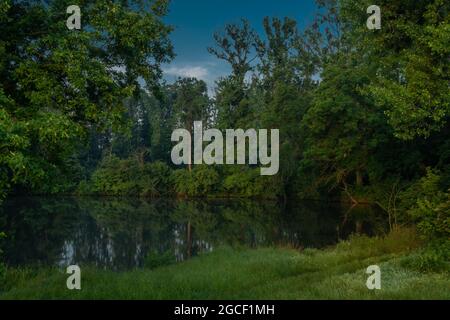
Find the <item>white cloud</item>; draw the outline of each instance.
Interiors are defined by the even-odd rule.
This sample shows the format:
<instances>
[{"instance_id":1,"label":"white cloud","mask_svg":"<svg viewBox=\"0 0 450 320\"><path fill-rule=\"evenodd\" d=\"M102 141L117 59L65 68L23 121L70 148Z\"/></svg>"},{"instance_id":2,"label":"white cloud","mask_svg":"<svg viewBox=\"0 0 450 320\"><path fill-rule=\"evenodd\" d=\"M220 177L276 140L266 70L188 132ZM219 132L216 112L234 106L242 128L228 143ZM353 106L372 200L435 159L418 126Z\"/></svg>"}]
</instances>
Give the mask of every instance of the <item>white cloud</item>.
<instances>
[{"instance_id":1,"label":"white cloud","mask_svg":"<svg viewBox=\"0 0 450 320\"><path fill-rule=\"evenodd\" d=\"M208 80L209 78L209 72L207 68L200 66L192 66L178 67L172 66L163 70L166 74L170 76L181 77L191 77L203 80Z\"/></svg>"},{"instance_id":2,"label":"white cloud","mask_svg":"<svg viewBox=\"0 0 450 320\"><path fill-rule=\"evenodd\" d=\"M184 63L178 63L176 62L171 65L167 65L163 66L164 77L167 81L171 82L175 81L179 77L193 77L205 81L208 87L208 93L211 97L215 95L214 94L215 81L219 78L229 73L229 67L224 63L215 61L207 60L192 62Z\"/></svg>"}]
</instances>

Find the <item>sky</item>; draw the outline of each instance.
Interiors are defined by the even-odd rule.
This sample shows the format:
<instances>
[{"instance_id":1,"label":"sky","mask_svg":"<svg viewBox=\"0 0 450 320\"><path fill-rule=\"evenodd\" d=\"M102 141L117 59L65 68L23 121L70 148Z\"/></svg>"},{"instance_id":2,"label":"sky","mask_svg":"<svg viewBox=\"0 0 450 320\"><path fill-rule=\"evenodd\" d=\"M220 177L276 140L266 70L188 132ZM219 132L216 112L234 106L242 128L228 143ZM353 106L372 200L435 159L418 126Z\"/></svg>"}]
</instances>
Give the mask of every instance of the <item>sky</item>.
<instances>
[{"instance_id":1,"label":"sky","mask_svg":"<svg viewBox=\"0 0 450 320\"><path fill-rule=\"evenodd\" d=\"M211 94L216 78L229 74L230 70L226 63L209 54L206 49L214 44L213 37L214 32L221 31L227 23L239 22L241 18L246 18L255 30L262 34L262 21L265 16L278 17L282 18L286 16L297 20L300 29L312 23L316 7L313 0L172 0L168 16L163 20L175 28L171 36L176 58L169 64L163 66L166 81L172 82L179 77L195 77L203 80L207 83Z\"/></svg>"}]
</instances>

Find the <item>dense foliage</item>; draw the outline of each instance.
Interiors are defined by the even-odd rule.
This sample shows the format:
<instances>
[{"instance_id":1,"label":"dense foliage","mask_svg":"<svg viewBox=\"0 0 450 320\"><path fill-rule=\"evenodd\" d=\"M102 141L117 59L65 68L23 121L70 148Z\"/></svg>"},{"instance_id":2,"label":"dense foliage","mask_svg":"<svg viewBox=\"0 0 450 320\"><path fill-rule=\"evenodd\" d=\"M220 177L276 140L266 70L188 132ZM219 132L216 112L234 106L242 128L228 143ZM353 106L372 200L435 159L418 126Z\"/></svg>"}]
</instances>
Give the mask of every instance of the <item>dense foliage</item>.
<instances>
[{"instance_id":1,"label":"dense foliage","mask_svg":"<svg viewBox=\"0 0 450 320\"><path fill-rule=\"evenodd\" d=\"M146 196L150 197L167 195L170 190L170 168L163 162L141 163L135 157L128 159L122 160L114 156L105 158L99 165L99 168L94 172L89 183L85 181L81 183L78 189L78 193L83 194L89 194L96 193L102 195L113 195Z\"/></svg>"},{"instance_id":2,"label":"dense foliage","mask_svg":"<svg viewBox=\"0 0 450 320\"><path fill-rule=\"evenodd\" d=\"M163 24L161 18L165 13L166 1L97 1L85 0L77 2L83 9L82 30L69 30L66 26L66 8L73 3L65 0L43 1L28 1L2 0L0 10L0 129L0 191L4 192L11 188L50 193L63 192L73 187L80 170L76 152L82 147L81 141L91 132L123 128L124 99L139 91L142 79L149 90L155 88L161 75L160 64L168 61L172 55L172 49L167 37L171 28Z\"/></svg>"}]
</instances>

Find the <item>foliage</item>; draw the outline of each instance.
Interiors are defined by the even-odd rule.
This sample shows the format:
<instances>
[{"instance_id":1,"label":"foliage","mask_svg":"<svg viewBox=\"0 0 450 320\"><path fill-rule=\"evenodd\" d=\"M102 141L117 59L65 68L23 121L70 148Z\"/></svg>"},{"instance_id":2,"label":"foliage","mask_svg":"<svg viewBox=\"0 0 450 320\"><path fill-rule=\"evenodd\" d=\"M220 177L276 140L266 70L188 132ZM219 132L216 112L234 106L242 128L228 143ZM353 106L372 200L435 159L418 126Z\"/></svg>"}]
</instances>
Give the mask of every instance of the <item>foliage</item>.
<instances>
[{"instance_id":1,"label":"foliage","mask_svg":"<svg viewBox=\"0 0 450 320\"><path fill-rule=\"evenodd\" d=\"M415 254L403 260L402 263L405 266L417 270L421 272L450 272L450 239L443 239L439 241L434 241L421 250Z\"/></svg>"},{"instance_id":2,"label":"foliage","mask_svg":"<svg viewBox=\"0 0 450 320\"><path fill-rule=\"evenodd\" d=\"M175 257L173 253L169 251L167 251L161 254L162 253L154 252L153 251L148 253L145 259L144 264L145 268L152 269L159 268L157 267L167 266L175 263Z\"/></svg>"},{"instance_id":3,"label":"foliage","mask_svg":"<svg viewBox=\"0 0 450 320\"><path fill-rule=\"evenodd\" d=\"M67 30L65 11L71 3L65 0L41 1L2 1L0 9L0 108L0 188L2 193L14 187L20 187L37 192L62 192L67 187L57 187L61 183L65 185L64 176L71 186L76 182L71 157L94 126L97 130L116 129L123 127L122 117L124 108L123 100L139 90L140 86L138 79L144 79L147 87L151 90L157 85L161 75L160 64L169 61L173 52L167 36L172 29L162 22L166 0L158 0L147 7L140 1L95 1L85 0L78 3L83 9L82 30Z\"/></svg>"},{"instance_id":4,"label":"foliage","mask_svg":"<svg viewBox=\"0 0 450 320\"><path fill-rule=\"evenodd\" d=\"M426 176L413 184L400 195L400 203L408 215L417 223L417 227L423 235L430 239L450 239L450 194L442 191L440 187L440 177L439 172L428 168Z\"/></svg>"},{"instance_id":5,"label":"foliage","mask_svg":"<svg viewBox=\"0 0 450 320\"><path fill-rule=\"evenodd\" d=\"M373 175L369 160L369 155L374 157L380 146L389 136L389 128L386 127L383 113L373 103L361 90L369 81L372 73L371 66L356 53L343 53L335 56L334 62L326 65L322 74L323 80L315 92L313 103L306 113L302 121L306 137L303 165L303 174L312 169L319 171L318 182L333 186L346 187L350 183L360 188L368 178Z\"/></svg>"},{"instance_id":6,"label":"foliage","mask_svg":"<svg viewBox=\"0 0 450 320\"><path fill-rule=\"evenodd\" d=\"M268 176L260 176L260 168L252 168L235 166L234 168L229 168L223 180L223 189L225 193L232 196L249 197L277 198L282 192L280 182L276 177Z\"/></svg>"},{"instance_id":7,"label":"foliage","mask_svg":"<svg viewBox=\"0 0 450 320\"><path fill-rule=\"evenodd\" d=\"M170 181L170 169L166 164L161 162L147 163L141 164L135 156L127 159L120 159L114 156L111 156L104 159L97 170L93 173L92 177L91 184L84 182L79 186L79 192L81 193L86 190L91 190L95 193L106 195L117 195L144 196L148 197L165 195L170 192L171 188Z\"/></svg>"},{"instance_id":8,"label":"foliage","mask_svg":"<svg viewBox=\"0 0 450 320\"><path fill-rule=\"evenodd\" d=\"M177 125L187 130L191 133L193 132L193 125L194 121L203 121L208 123L210 115L209 111L210 103L207 93L207 85L203 80L199 80L195 78L180 78L173 86L172 90L174 90L175 95L174 104L173 104Z\"/></svg>"},{"instance_id":9,"label":"foliage","mask_svg":"<svg viewBox=\"0 0 450 320\"><path fill-rule=\"evenodd\" d=\"M382 31L368 32L364 23L367 18L364 9L373 3L366 1L340 0L344 18L348 24L353 36L366 51L370 59L375 59L381 62L375 80L371 85L371 91L378 104L386 113L397 137L402 139L411 140L417 136L428 137L434 132L441 130L447 121L450 108L450 94L448 88L449 66L448 62L450 37L450 4L444 0L421 1L417 2L401 1L392 2L387 0L380 1L376 4L382 8Z\"/></svg>"},{"instance_id":10,"label":"foliage","mask_svg":"<svg viewBox=\"0 0 450 320\"><path fill-rule=\"evenodd\" d=\"M205 165L193 166L192 171L184 169L175 170L172 175L175 190L178 195L189 196L210 196L249 197L259 197L269 199L275 199L282 194L281 182L277 177L267 176L260 176L260 168L250 168L246 166L228 166L224 168L214 167L209 167Z\"/></svg>"},{"instance_id":11,"label":"foliage","mask_svg":"<svg viewBox=\"0 0 450 320\"><path fill-rule=\"evenodd\" d=\"M183 169L175 170L173 173L173 178L175 190L179 195L192 196L206 196L213 193L219 181L219 176L216 170L212 167L205 165L201 165L197 166L194 166L192 170L190 171Z\"/></svg>"},{"instance_id":12,"label":"foliage","mask_svg":"<svg viewBox=\"0 0 450 320\"><path fill-rule=\"evenodd\" d=\"M172 192L173 188L171 178L171 170L168 165L162 162L159 161L151 163L147 163L143 166L141 178L137 180L142 187L141 195L148 196L157 196L166 195Z\"/></svg>"},{"instance_id":13,"label":"foliage","mask_svg":"<svg viewBox=\"0 0 450 320\"><path fill-rule=\"evenodd\" d=\"M133 156L127 159L120 159L113 155L103 159L99 166L94 172L90 180L84 180L79 183L76 194L85 195L91 194L139 196L147 197L164 196L177 194L181 196L194 197L212 196L253 197L270 198L275 199L283 194L282 182L279 178L270 176L260 176L260 168L250 168L246 166L231 166L225 169L203 165L193 165L191 172L187 169L172 169L162 162L140 163L139 157Z\"/></svg>"},{"instance_id":14,"label":"foliage","mask_svg":"<svg viewBox=\"0 0 450 320\"><path fill-rule=\"evenodd\" d=\"M227 24L222 33L216 32L214 35L215 47L209 47L208 51L219 59L226 61L231 66L232 74L218 80L216 89L215 102L218 117L217 122L218 127L222 129L235 128L245 123L251 115L251 106L249 102L248 86L245 80L246 75L254 69L251 64L255 57L254 48L254 43L257 36L247 20L243 19L240 24Z\"/></svg>"}]
</instances>

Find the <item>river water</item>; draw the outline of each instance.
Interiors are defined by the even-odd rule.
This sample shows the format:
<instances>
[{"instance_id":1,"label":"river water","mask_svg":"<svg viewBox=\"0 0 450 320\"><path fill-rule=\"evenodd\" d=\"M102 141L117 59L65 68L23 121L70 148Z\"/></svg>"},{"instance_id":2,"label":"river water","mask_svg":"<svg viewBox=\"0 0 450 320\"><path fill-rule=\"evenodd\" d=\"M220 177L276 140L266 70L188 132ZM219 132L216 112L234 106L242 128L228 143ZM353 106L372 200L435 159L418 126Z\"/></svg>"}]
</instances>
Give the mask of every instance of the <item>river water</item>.
<instances>
[{"instance_id":1,"label":"river water","mask_svg":"<svg viewBox=\"0 0 450 320\"><path fill-rule=\"evenodd\" d=\"M9 266L67 266L72 264L89 265L116 270L124 270L170 262L176 263L197 255L209 252L220 246L236 248L252 248L272 246L287 246L295 248L322 248L332 245L353 233L380 234L385 230L382 214L374 208L366 206L351 208L342 204L307 201L290 201L285 204L255 200L181 200L169 199L147 200L129 198L57 197L12 197L3 203L0 213L0 231L7 233L7 238L2 240L3 256Z\"/></svg>"}]
</instances>

